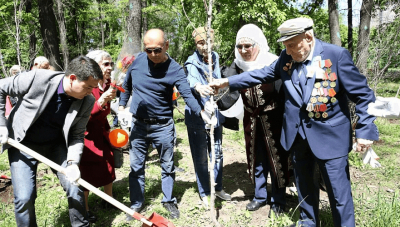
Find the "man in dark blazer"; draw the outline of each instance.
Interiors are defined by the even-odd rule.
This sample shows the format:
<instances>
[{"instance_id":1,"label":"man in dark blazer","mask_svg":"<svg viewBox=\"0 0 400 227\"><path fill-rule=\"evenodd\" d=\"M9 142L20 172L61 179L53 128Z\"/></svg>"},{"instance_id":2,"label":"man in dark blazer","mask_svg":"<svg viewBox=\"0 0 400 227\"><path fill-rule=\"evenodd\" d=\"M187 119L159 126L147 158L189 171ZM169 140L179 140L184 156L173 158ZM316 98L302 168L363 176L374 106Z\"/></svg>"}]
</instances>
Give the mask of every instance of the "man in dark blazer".
<instances>
[{"instance_id":1,"label":"man in dark blazer","mask_svg":"<svg viewBox=\"0 0 400 227\"><path fill-rule=\"evenodd\" d=\"M86 128L95 99L91 94L93 88L97 87L99 82L102 78L102 71L95 61L82 55L71 61L65 73L39 69L21 73L15 76L0 80L0 141L3 145L1 150L8 149L9 160L14 191L15 214L17 226L37 226L35 213L36 185L36 174L38 161L20 151L6 144L8 137L12 138L58 164L66 168L66 176L59 172L56 172L62 186L67 193L71 226L89 226L84 201L83 189L74 182L80 178L79 165L84 144L84 135ZM18 101L12 110L8 120L4 117L6 99L7 95L14 97L18 97Z\"/></svg>"},{"instance_id":2,"label":"man in dark blazer","mask_svg":"<svg viewBox=\"0 0 400 227\"><path fill-rule=\"evenodd\" d=\"M318 165L325 181L330 202L334 226L343 226L350 227L355 226L354 209L349 172L348 155L352 148L352 138L349 109L347 104L349 99L356 104L356 113L359 118L356 128L357 151L364 151L380 136L374 122L375 118L367 113L368 104L375 101L374 93L368 86L365 76L361 75L355 66L348 51L343 48L323 42L315 38L313 32L313 20L305 18L296 18L284 22L278 29L281 37L277 42L283 42L286 48L272 65L259 70L250 71L224 79L214 81L209 85L217 88L229 86L231 90L236 90L251 87L260 83L265 83L282 78L285 95L285 108L281 138L281 142L285 150L291 152L300 207L300 219L296 224L303 226L319 226L319 189L313 180L314 165Z\"/></svg>"}]
</instances>

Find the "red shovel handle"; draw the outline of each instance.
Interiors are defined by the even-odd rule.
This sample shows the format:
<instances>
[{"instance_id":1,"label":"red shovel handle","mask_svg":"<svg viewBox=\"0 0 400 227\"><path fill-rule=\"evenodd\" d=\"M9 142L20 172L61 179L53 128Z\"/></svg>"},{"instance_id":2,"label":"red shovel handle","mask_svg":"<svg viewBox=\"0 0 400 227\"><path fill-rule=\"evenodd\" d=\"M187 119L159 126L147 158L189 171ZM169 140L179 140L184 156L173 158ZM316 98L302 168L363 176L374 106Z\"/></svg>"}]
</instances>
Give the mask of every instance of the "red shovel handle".
<instances>
[{"instance_id":1,"label":"red shovel handle","mask_svg":"<svg viewBox=\"0 0 400 227\"><path fill-rule=\"evenodd\" d=\"M79 179L78 179L77 183L100 197L126 213L134 217L140 215L140 219L137 219L140 221L149 226L153 226L153 223L145 218L145 217L139 214L133 210L116 200L112 197L101 191L87 182L81 178ZM64 173L65 169L56 163L50 160L34 151L20 143L10 138L8 138L7 142L12 146L19 149L20 150L54 169L59 172Z\"/></svg>"},{"instance_id":2,"label":"red shovel handle","mask_svg":"<svg viewBox=\"0 0 400 227\"><path fill-rule=\"evenodd\" d=\"M11 178L5 175L0 175L0 178L3 179L11 179Z\"/></svg>"}]
</instances>

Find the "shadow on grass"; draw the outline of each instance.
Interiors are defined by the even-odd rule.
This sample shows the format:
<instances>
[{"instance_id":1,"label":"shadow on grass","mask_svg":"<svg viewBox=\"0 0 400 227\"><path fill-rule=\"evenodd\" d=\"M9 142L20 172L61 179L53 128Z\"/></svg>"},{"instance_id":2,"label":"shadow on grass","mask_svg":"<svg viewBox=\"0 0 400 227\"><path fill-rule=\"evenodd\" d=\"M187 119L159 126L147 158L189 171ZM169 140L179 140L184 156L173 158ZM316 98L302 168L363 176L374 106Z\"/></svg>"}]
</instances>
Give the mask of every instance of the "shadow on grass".
<instances>
[{"instance_id":1,"label":"shadow on grass","mask_svg":"<svg viewBox=\"0 0 400 227\"><path fill-rule=\"evenodd\" d=\"M246 201L246 200L250 202L254 197L254 187L247 172L247 163L235 162L224 166L224 174L223 179L224 189L227 193L231 194L239 190L244 192L244 196L237 197L233 197L232 200L241 201ZM289 194L285 194L286 202L286 210L290 210L290 209L294 210L298 204L298 200L297 196ZM268 197L267 200L269 205L271 205L270 200L271 202L271 185L267 184Z\"/></svg>"}]
</instances>

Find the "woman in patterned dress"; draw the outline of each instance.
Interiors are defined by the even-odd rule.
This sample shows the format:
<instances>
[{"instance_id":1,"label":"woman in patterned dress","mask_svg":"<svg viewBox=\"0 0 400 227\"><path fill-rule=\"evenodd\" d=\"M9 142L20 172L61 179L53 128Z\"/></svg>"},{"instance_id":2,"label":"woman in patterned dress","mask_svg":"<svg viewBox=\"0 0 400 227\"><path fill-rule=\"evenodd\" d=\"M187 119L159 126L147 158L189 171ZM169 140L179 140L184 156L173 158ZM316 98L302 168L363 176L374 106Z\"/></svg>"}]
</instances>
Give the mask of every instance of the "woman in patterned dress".
<instances>
[{"instance_id":1,"label":"woman in patterned dress","mask_svg":"<svg viewBox=\"0 0 400 227\"><path fill-rule=\"evenodd\" d=\"M283 105L280 92L281 81L279 80L273 83L265 84L260 84L248 89L240 90L244 106L244 116L243 123L246 145L246 150L248 165L248 171L252 182L255 186L255 195L253 199L246 207L247 210L252 211L258 210L261 206L267 205L267 181L268 173L270 173L272 186L271 204L270 215L272 210L277 215L281 214L285 208L286 203L285 196L285 188L289 182L288 159L288 153L282 147L280 143L280 137L282 125L283 109ZM269 47L266 39L260 28L253 24L247 24L239 30L236 38L235 59L228 71L228 76L239 74L245 71L249 71L262 68L267 65L269 65L279 57L269 52Z\"/></svg>"}]
</instances>

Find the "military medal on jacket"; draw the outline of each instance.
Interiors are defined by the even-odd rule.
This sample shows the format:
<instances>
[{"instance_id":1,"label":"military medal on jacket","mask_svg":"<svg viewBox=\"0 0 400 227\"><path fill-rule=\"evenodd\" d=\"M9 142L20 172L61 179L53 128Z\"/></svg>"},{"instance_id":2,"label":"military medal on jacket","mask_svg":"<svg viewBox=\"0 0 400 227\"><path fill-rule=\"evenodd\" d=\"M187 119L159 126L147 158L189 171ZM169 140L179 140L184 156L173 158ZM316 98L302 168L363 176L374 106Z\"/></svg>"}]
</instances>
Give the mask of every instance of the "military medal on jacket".
<instances>
[{"instance_id":1,"label":"military medal on jacket","mask_svg":"<svg viewBox=\"0 0 400 227\"><path fill-rule=\"evenodd\" d=\"M326 118L329 116L327 112L328 106L330 103L334 103L338 100L335 98L336 92L334 88L337 86L337 77L336 73L331 70L332 63L330 59L321 60L320 56L316 56L313 60L313 67L317 67L316 74L316 78L311 96L307 105L306 109L308 112L308 117L317 119L322 118Z\"/></svg>"}]
</instances>

